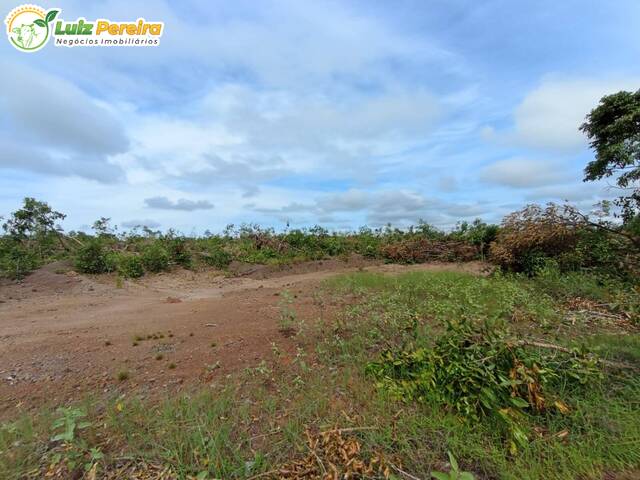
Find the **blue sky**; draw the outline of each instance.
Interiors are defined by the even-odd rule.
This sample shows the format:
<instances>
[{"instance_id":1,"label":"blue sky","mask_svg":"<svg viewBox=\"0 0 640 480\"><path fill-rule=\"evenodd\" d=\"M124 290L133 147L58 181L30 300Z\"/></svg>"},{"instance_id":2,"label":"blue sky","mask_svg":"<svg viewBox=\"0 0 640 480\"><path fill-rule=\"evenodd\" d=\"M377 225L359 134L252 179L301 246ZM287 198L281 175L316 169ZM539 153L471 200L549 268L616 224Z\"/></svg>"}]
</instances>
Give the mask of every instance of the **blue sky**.
<instances>
[{"instance_id":1,"label":"blue sky","mask_svg":"<svg viewBox=\"0 0 640 480\"><path fill-rule=\"evenodd\" d=\"M60 7L64 20L104 18L122 21L143 18L165 22L165 32L158 48L62 48L49 45L32 55L19 52L2 40L0 46L0 215L16 209L25 195L42 199L69 216L63 226L79 230L103 215L124 227L141 223L163 229L174 227L186 233L221 230L228 223L254 222L277 227L321 224L337 230L390 223L403 227L421 218L442 228L477 217L496 222L525 203L570 200L584 210L613 194L605 183L582 183L582 169L593 156L577 127L603 94L640 88L640 3L636 0L540 0L535 2L446 0L383 1L194 1L172 2L129 0L90 2L64 1L42 4L46 8ZM19 3L0 0L3 16Z\"/></svg>"}]
</instances>

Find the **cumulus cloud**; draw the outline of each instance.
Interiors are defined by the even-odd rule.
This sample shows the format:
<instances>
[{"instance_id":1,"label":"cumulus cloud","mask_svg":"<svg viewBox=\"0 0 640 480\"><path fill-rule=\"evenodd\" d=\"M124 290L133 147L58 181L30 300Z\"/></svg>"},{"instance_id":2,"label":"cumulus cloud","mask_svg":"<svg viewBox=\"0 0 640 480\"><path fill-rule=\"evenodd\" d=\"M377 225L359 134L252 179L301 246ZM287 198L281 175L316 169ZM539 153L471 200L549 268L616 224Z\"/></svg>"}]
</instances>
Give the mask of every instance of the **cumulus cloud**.
<instances>
[{"instance_id":1,"label":"cumulus cloud","mask_svg":"<svg viewBox=\"0 0 640 480\"><path fill-rule=\"evenodd\" d=\"M258 212L271 214L282 219L310 213L320 218L330 219L335 222L343 215L351 216L360 213L368 224L375 226L391 223L399 226L417 223L421 219L437 225L450 226L459 219L475 217L487 212L488 206L477 203L468 204L453 202L448 202L435 198L430 198L412 191L402 190L387 190L367 191L355 189L351 189L346 191L318 196L312 203L303 203L293 202L276 209L255 208Z\"/></svg>"},{"instance_id":2,"label":"cumulus cloud","mask_svg":"<svg viewBox=\"0 0 640 480\"><path fill-rule=\"evenodd\" d=\"M0 104L3 109L3 114L9 121L5 129L5 147L0 162L3 167L67 176L73 175L105 182L111 182L122 177L122 170L109 162L109 156L124 152L129 148L129 141L123 127L110 111L71 83L60 78L41 71L13 64L2 63L2 71L12 73L0 76Z\"/></svg>"},{"instance_id":3,"label":"cumulus cloud","mask_svg":"<svg viewBox=\"0 0 640 480\"><path fill-rule=\"evenodd\" d=\"M588 113L595 107L603 96L622 90L636 90L640 84L639 79L628 80L606 81L587 79L573 79L545 78L540 85L526 95L522 102L516 108L514 114L514 141L530 147L553 149L562 151L583 149L587 144L586 138L579 128Z\"/></svg>"},{"instance_id":4,"label":"cumulus cloud","mask_svg":"<svg viewBox=\"0 0 640 480\"><path fill-rule=\"evenodd\" d=\"M595 201L598 197L602 197L604 192L601 185L593 183L572 183L572 184L544 187L534 189L525 195L525 200L544 201L562 201L566 200L571 202L591 200Z\"/></svg>"},{"instance_id":5,"label":"cumulus cloud","mask_svg":"<svg viewBox=\"0 0 640 480\"><path fill-rule=\"evenodd\" d=\"M215 208L213 204L206 200L201 200L195 201L182 198L175 201L173 201L166 197L160 196L156 197L146 198L144 201L147 207L156 209L167 210L193 211L198 210L207 210Z\"/></svg>"},{"instance_id":6,"label":"cumulus cloud","mask_svg":"<svg viewBox=\"0 0 640 480\"><path fill-rule=\"evenodd\" d=\"M553 162L520 158L515 158L498 161L483 168L480 172L480 178L484 181L492 184L516 188L523 188L538 187L553 184L558 184L571 178L571 174L557 164Z\"/></svg>"}]
</instances>

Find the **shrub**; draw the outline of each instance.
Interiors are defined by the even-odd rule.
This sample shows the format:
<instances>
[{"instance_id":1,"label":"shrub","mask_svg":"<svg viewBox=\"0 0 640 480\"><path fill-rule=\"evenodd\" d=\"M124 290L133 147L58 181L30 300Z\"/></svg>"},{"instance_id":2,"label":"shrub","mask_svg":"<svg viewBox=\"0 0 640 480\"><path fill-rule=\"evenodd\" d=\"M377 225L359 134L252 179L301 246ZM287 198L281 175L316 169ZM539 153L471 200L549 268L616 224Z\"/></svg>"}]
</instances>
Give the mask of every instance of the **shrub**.
<instances>
[{"instance_id":1,"label":"shrub","mask_svg":"<svg viewBox=\"0 0 640 480\"><path fill-rule=\"evenodd\" d=\"M221 269L228 267L232 260L232 255L220 247L212 247L209 251L202 254L202 259L205 264Z\"/></svg>"},{"instance_id":2,"label":"shrub","mask_svg":"<svg viewBox=\"0 0 640 480\"><path fill-rule=\"evenodd\" d=\"M401 399L423 402L434 401L454 410L471 421L478 421L484 417L491 417L497 420L509 438L510 448L514 450L528 441L525 420L528 415L546 412L566 413L569 409L554 391L571 385L584 383L593 376L599 375L595 360L565 353L561 356L556 352L534 352L524 344L511 339L505 329L493 327L487 322L478 327L467 320L457 323L449 323L445 333L437 339L433 348L419 347L397 352L388 350L384 352L380 361L368 363L367 371L378 379L378 385Z\"/></svg>"},{"instance_id":3,"label":"shrub","mask_svg":"<svg viewBox=\"0 0 640 480\"><path fill-rule=\"evenodd\" d=\"M144 266L141 257L136 255L130 254L121 254L118 258L118 263L117 267L118 271L123 277L128 278L138 278L144 276Z\"/></svg>"},{"instance_id":4,"label":"shrub","mask_svg":"<svg viewBox=\"0 0 640 480\"><path fill-rule=\"evenodd\" d=\"M163 246L156 242L144 248L141 257L144 267L151 272L158 272L166 270L169 268L170 255Z\"/></svg>"},{"instance_id":5,"label":"shrub","mask_svg":"<svg viewBox=\"0 0 640 480\"><path fill-rule=\"evenodd\" d=\"M502 226L490 248L491 257L493 261L508 270L524 272L528 274L533 274L544 265L544 259L548 257L555 257L573 250L579 240L578 228L563 217L556 205L550 204L544 209L537 205L529 205L523 209L507 216L502 222Z\"/></svg>"},{"instance_id":6,"label":"shrub","mask_svg":"<svg viewBox=\"0 0 640 480\"><path fill-rule=\"evenodd\" d=\"M116 268L113 262L113 255L109 256L105 251L102 242L97 239L90 239L82 246L77 250L75 258L75 265L78 270L83 273L98 274L112 271Z\"/></svg>"},{"instance_id":7,"label":"shrub","mask_svg":"<svg viewBox=\"0 0 640 480\"><path fill-rule=\"evenodd\" d=\"M187 246L187 241L183 238L174 237L172 238L168 238L166 242L167 244L167 249L172 260L178 264L186 268L192 268L192 256Z\"/></svg>"},{"instance_id":8,"label":"shrub","mask_svg":"<svg viewBox=\"0 0 640 480\"><path fill-rule=\"evenodd\" d=\"M21 278L39 266L41 263L35 251L31 249L19 242L7 238L5 239L0 239L0 273L8 278L17 279Z\"/></svg>"}]
</instances>

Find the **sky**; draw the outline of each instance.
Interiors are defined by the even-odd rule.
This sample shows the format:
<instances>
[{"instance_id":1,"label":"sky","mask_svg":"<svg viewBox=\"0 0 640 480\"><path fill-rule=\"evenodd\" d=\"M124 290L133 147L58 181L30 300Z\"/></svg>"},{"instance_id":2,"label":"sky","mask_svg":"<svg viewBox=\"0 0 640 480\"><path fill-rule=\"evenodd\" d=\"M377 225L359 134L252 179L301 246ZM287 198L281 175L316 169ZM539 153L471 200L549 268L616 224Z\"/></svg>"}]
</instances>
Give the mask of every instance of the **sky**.
<instances>
[{"instance_id":1,"label":"sky","mask_svg":"<svg viewBox=\"0 0 640 480\"><path fill-rule=\"evenodd\" d=\"M532 3L509 0L414 0L379 1L265 0L187 0L179 2L148 0L72 1L42 2L43 8L61 7L61 18L164 21L165 29L158 48L63 48L50 45L30 55L14 49L4 37L0 41L0 216L17 209L25 196L34 196L66 214L65 230L87 229L99 217L110 217L121 229L141 225L161 229L175 228L187 234L221 230L228 224L255 223L280 229L320 225L341 230L392 224L402 228L421 219L444 230L477 216L493 223L526 204L568 200L586 211L599 201L615 194L606 182L583 183L582 169L594 156L578 127L603 95L640 88L640 3L636 0L538 0ZM0 0L2 18L19 3Z\"/></svg>"}]
</instances>

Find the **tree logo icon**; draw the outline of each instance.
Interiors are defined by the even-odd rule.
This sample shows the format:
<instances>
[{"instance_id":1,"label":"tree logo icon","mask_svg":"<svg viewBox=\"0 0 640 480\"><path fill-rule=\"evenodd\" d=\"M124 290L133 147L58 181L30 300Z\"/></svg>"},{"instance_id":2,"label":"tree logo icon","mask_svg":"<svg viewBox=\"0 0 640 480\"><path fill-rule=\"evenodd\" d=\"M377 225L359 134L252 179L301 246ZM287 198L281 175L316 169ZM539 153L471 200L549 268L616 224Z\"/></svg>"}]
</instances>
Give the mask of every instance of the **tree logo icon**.
<instances>
[{"instance_id":1,"label":"tree logo icon","mask_svg":"<svg viewBox=\"0 0 640 480\"><path fill-rule=\"evenodd\" d=\"M51 35L53 28L51 24L61 10L57 9L51 9L47 11L39 6L27 4L15 8L6 17L5 22L7 29L7 35L11 44L17 49L24 52L34 52L39 50L45 46Z\"/></svg>"}]
</instances>

